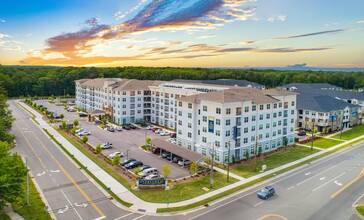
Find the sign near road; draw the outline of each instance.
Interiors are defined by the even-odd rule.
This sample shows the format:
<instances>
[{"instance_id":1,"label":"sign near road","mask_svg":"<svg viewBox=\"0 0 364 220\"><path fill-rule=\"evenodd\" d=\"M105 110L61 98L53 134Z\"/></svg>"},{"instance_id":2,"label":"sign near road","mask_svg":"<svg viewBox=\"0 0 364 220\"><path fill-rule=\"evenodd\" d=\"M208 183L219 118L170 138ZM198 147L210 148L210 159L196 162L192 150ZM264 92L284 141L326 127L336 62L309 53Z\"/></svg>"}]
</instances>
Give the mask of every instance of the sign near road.
<instances>
[{"instance_id":1,"label":"sign near road","mask_svg":"<svg viewBox=\"0 0 364 220\"><path fill-rule=\"evenodd\" d=\"M159 179L148 180L144 179L139 179L137 182L137 184L136 188L143 187L152 187L150 188L157 187L161 187L165 188L168 184L168 182L167 180L163 178L159 178Z\"/></svg>"}]
</instances>

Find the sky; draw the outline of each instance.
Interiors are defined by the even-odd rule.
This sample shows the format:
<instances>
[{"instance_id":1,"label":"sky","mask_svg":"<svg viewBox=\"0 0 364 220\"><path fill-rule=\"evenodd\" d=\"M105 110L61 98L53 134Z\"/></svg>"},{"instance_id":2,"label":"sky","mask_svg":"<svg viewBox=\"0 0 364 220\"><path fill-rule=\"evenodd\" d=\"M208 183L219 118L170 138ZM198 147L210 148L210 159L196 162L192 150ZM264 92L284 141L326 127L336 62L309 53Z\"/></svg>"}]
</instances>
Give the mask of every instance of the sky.
<instances>
[{"instance_id":1,"label":"sky","mask_svg":"<svg viewBox=\"0 0 364 220\"><path fill-rule=\"evenodd\" d=\"M5 65L101 66L164 66L187 67L228 67L232 68L251 67L273 67L298 66L341 68L364 68L364 0L207 0L31 0L0 0L0 64Z\"/></svg>"}]
</instances>

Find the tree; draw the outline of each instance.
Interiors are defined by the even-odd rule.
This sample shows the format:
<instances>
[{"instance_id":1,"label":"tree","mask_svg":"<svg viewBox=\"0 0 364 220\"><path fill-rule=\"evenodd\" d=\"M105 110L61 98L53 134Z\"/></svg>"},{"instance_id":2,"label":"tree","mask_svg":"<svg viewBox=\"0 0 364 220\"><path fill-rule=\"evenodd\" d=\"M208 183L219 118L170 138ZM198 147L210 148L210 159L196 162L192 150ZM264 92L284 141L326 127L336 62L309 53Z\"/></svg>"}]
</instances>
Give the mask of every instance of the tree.
<instances>
[{"instance_id":1,"label":"tree","mask_svg":"<svg viewBox=\"0 0 364 220\"><path fill-rule=\"evenodd\" d=\"M51 113L50 116L50 121L53 122L54 118L54 113Z\"/></svg>"},{"instance_id":2,"label":"tree","mask_svg":"<svg viewBox=\"0 0 364 220\"><path fill-rule=\"evenodd\" d=\"M12 127L12 123L15 119L12 116L11 112L8 108L9 106L7 103L7 97L2 93L0 93L0 141L5 141L9 143L13 142L15 136L9 133ZM0 88L0 92L2 90L1 86Z\"/></svg>"},{"instance_id":3,"label":"tree","mask_svg":"<svg viewBox=\"0 0 364 220\"><path fill-rule=\"evenodd\" d=\"M250 154L249 156L249 151L247 151L249 150L245 151L245 159L248 160L249 160Z\"/></svg>"},{"instance_id":4,"label":"tree","mask_svg":"<svg viewBox=\"0 0 364 220\"><path fill-rule=\"evenodd\" d=\"M10 153L10 145L6 142L0 141L0 174L0 210L2 210L6 203L10 203L16 201L17 197L24 193L25 178L27 174L27 170L24 164L19 155Z\"/></svg>"},{"instance_id":5,"label":"tree","mask_svg":"<svg viewBox=\"0 0 364 220\"><path fill-rule=\"evenodd\" d=\"M79 124L79 122L76 118L73 122L73 123L76 128Z\"/></svg>"},{"instance_id":6,"label":"tree","mask_svg":"<svg viewBox=\"0 0 364 220\"><path fill-rule=\"evenodd\" d=\"M62 121L64 117L64 115L63 114L59 114L61 115L59 116Z\"/></svg>"},{"instance_id":7,"label":"tree","mask_svg":"<svg viewBox=\"0 0 364 220\"><path fill-rule=\"evenodd\" d=\"M64 121L63 120L61 127L63 128L61 129L66 129L67 127L67 123Z\"/></svg>"},{"instance_id":8,"label":"tree","mask_svg":"<svg viewBox=\"0 0 364 220\"><path fill-rule=\"evenodd\" d=\"M133 170L134 174L139 174L137 173L141 172L141 168L139 167L135 167ZM117 164L118 164L118 163L117 162Z\"/></svg>"},{"instance_id":9,"label":"tree","mask_svg":"<svg viewBox=\"0 0 364 220\"><path fill-rule=\"evenodd\" d=\"M192 175L196 174L196 173L198 169L198 165L199 167L198 162L194 161L193 161L190 166L190 172Z\"/></svg>"},{"instance_id":10,"label":"tree","mask_svg":"<svg viewBox=\"0 0 364 220\"><path fill-rule=\"evenodd\" d=\"M262 152L262 147L260 146L259 145L258 152L257 156L260 157Z\"/></svg>"},{"instance_id":11,"label":"tree","mask_svg":"<svg viewBox=\"0 0 364 220\"><path fill-rule=\"evenodd\" d=\"M164 178L168 178L169 175L171 171L171 168L167 165L162 165L162 175Z\"/></svg>"},{"instance_id":12,"label":"tree","mask_svg":"<svg viewBox=\"0 0 364 220\"><path fill-rule=\"evenodd\" d=\"M105 127L107 124L107 119L108 118L104 117L102 119L102 123Z\"/></svg>"},{"instance_id":13,"label":"tree","mask_svg":"<svg viewBox=\"0 0 364 220\"><path fill-rule=\"evenodd\" d=\"M151 137L147 136L145 140L147 146L150 146Z\"/></svg>"},{"instance_id":14,"label":"tree","mask_svg":"<svg viewBox=\"0 0 364 220\"><path fill-rule=\"evenodd\" d=\"M116 156L113 157L112 161L112 165L116 166L119 165L120 161L120 157L116 155ZM139 166L138 168L140 169Z\"/></svg>"},{"instance_id":15,"label":"tree","mask_svg":"<svg viewBox=\"0 0 364 220\"><path fill-rule=\"evenodd\" d=\"M81 140L83 144L86 144L88 140L88 137L87 136L83 136Z\"/></svg>"},{"instance_id":16,"label":"tree","mask_svg":"<svg viewBox=\"0 0 364 220\"><path fill-rule=\"evenodd\" d=\"M74 135L76 134L76 128L74 128L71 130L71 134Z\"/></svg>"},{"instance_id":17,"label":"tree","mask_svg":"<svg viewBox=\"0 0 364 220\"><path fill-rule=\"evenodd\" d=\"M102 150L101 145L102 144L98 144L95 149L95 153L99 154L99 152L100 154ZM85 135L85 137L86 137L86 136Z\"/></svg>"}]
</instances>

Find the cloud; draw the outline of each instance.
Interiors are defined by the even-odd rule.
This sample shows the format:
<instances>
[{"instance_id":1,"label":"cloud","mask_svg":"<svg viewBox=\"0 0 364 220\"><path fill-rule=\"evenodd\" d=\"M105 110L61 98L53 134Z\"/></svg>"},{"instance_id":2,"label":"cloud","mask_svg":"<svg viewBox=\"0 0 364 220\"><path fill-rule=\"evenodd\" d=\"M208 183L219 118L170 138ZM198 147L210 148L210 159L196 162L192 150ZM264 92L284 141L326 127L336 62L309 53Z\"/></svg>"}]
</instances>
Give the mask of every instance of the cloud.
<instances>
[{"instance_id":1,"label":"cloud","mask_svg":"<svg viewBox=\"0 0 364 220\"><path fill-rule=\"evenodd\" d=\"M273 40L281 40L290 39L306 37L314 36L319 35L329 34L343 32L348 30L344 29L337 29L335 30L331 30L318 32L314 32L305 34L297 35L286 36L274 38L271 39Z\"/></svg>"},{"instance_id":2,"label":"cloud","mask_svg":"<svg viewBox=\"0 0 364 220\"><path fill-rule=\"evenodd\" d=\"M299 49L293 48L278 48L264 49L254 50L254 52L259 53L289 53L306 52L313 52L327 50L333 49L329 47L322 47L320 48L303 48Z\"/></svg>"},{"instance_id":3,"label":"cloud","mask_svg":"<svg viewBox=\"0 0 364 220\"><path fill-rule=\"evenodd\" d=\"M5 23L6 21L2 19L0 19L0 23Z\"/></svg>"},{"instance_id":4,"label":"cloud","mask_svg":"<svg viewBox=\"0 0 364 220\"><path fill-rule=\"evenodd\" d=\"M355 23L361 24L364 24L364 20L360 20Z\"/></svg>"},{"instance_id":5,"label":"cloud","mask_svg":"<svg viewBox=\"0 0 364 220\"><path fill-rule=\"evenodd\" d=\"M216 36L216 34L208 34L210 35L206 35L198 37L198 39L204 39L211 38Z\"/></svg>"},{"instance_id":6,"label":"cloud","mask_svg":"<svg viewBox=\"0 0 364 220\"><path fill-rule=\"evenodd\" d=\"M300 68L307 67L307 64L305 63L300 64L289 65L286 67L291 67L296 68L296 67Z\"/></svg>"},{"instance_id":7,"label":"cloud","mask_svg":"<svg viewBox=\"0 0 364 220\"><path fill-rule=\"evenodd\" d=\"M122 19L123 18L135 11L139 8L146 2L148 1L146 0L140 0L138 4L123 14L121 11L116 12L114 15L116 18L116 20Z\"/></svg>"},{"instance_id":8,"label":"cloud","mask_svg":"<svg viewBox=\"0 0 364 220\"><path fill-rule=\"evenodd\" d=\"M271 22L280 21L285 21L286 19L286 15L279 15L277 16L273 16L267 19L267 21Z\"/></svg>"},{"instance_id":9,"label":"cloud","mask_svg":"<svg viewBox=\"0 0 364 220\"><path fill-rule=\"evenodd\" d=\"M98 25L98 24L101 19L97 17L93 17L95 18L91 18L85 21L85 24L92 25L93 26Z\"/></svg>"}]
</instances>

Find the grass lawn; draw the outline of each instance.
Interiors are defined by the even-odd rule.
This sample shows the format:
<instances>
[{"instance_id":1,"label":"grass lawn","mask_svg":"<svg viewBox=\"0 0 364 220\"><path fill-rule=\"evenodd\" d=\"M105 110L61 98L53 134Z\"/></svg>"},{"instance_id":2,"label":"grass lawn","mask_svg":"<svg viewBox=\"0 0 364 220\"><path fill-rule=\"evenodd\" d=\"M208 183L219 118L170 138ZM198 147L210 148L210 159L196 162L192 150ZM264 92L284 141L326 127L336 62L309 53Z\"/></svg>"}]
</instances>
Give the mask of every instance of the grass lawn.
<instances>
[{"instance_id":1,"label":"grass lawn","mask_svg":"<svg viewBox=\"0 0 364 220\"><path fill-rule=\"evenodd\" d=\"M360 125L355 127L347 131L343 131L342 135L342 139L345 140L350 140L354 138L358 137L362 135L364 135L364 125ZM340 139L340 131L339 133L331 137L334 138Z\"/></svg>"},{"instance_id":2,"label":"grass lawn","mask_svg":"<svg viewBox=\"0 0 364 220\"><path fill-rule=\"evenodd\" d=\"M317 152L320 150L314 149L312 151L308 148L300 146L294 146L296 147L287 148L289 149L280 151L268 156L261 160L257 159L257 169L254 173L252 164L253 160L251 159L250 158L250 163L247 163L241 164L232 168L231 167L231 172L246 178L253 176L260 173L259 170L261 170L262 165L267 165L267 170L270 170L291 162L295 161L302 158Z\"/></svg>"},{"instance_id":3,"label":"grass lawn","mask_svg":"<svg viewBox=\"0 0 364 220\"><path fill-rule=\"evenodd\" d=\"M364 205L360 205L362 206L357 206L356 209L363 217L364 215Z\"/></svg>"},{"instance_id":4,"label":"grass lawn","mask_svg":"<svg viewBox=\"0 0 364 220\"><path fill-rule=\"evenodd\" d=\"M315 148L316 147L326 149L342 143L344 142L342 141L329 139L323 138L319 138L321 139L314 140L313 144ZM311 146L311 142L309 142L304 145L308 146Z\"/></svg>"},{"instance_id":5,"label":"grass lawn","mask_svg":"<svg viewBox=\"0 0 364 220\"><path fill-rule=\"evenodd\" d=\"M69 137L65 132L58 130L62 135L83 153L103 169L107 172L119 182L144 201L160 203L171 202L177 202L187 200L206 193L208 193L201 188L205 187L209 188L209 175L203 177L192 181L180 183L175 184L172 189L168 190L141 190L137 191L133 190L129 182L122 177L115 171L111 168L104 163L107 163L97 158L94 154L89 152L88 150L81 146L81 144L75 140ZM233 183L237 182L237 180L231 177L229 183L226 182L226 175L214 172L214 182L213 187L210 191L220 188Z\"/></svg>"},{"instance_id":6,"label":"grass lawn","mask_svg":"<svg viewBox=\"0 0 364 220\"><path fill-rule=\"evenodd\" d=\"M33 182L30 178L29 185L29 205L26 205L26 197L25 193L22 195L18 197L16 201L12 203L12 206L15 212L16 212L24 218L27 219L47 220L51 220L52 219L47 211L44 210L45 205L41 199L39 193L35 187ZM24 193L25 191L25 183L23 187L24 189Z\"/></svg>"}]
</instances>

